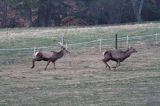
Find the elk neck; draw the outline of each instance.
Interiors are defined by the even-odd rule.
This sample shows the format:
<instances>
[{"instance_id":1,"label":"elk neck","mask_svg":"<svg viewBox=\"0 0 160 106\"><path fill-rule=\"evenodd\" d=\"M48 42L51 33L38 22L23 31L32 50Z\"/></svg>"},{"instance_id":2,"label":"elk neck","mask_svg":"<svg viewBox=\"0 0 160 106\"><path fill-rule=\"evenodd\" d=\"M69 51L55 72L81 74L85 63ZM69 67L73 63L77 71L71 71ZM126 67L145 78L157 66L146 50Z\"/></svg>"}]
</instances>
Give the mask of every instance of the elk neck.
<instances>
[{"instance_id":1,"label":"elk neck","mask_svg":"<svg viewBox=\"0 0 160 106\"><path fill-rule=\"evenodd\" d=\"M127 58L131 55L132 52L130 50L126 50L124 54L125 54L124 57Z\"/></svg>"},{"instance_id":2,"label":"elk neck","mask_svg":"<svg viewBox=\"0 0 160 106\"><path fill-rule=\"evenodd\" d=\"M59 58L63 57L64 53L63 49L62 51L61 49L57 54L57 58Z\"/></svg>"}]
</instances>

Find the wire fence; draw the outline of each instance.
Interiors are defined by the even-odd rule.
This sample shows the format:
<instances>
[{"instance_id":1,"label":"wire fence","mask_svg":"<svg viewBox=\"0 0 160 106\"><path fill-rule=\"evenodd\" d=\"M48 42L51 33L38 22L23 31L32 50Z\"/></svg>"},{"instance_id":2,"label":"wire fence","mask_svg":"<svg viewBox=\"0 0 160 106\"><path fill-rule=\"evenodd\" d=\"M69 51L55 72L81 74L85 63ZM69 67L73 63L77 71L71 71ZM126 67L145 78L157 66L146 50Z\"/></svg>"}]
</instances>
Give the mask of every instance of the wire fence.
<instances>
[{"instance_id":1,"label":"wire fence","mask_svg":"<svg viewBox=\"0 0 160 106\"><path fill-rule=\"evenodd\" d=\"M24 62L31 60L32 54L38 50L42 49L45 50L58 50L58 45L52 45L50 46L37 47L25 48L6 48L0 49L0 64L12 64ZM100 39L100 38L95 40L84 42L75 43L71 43L67 42L68 49L71 51L78 52L88 52L92 51L101 52L107 48L107 49L114 48L115 46L115 37L108 39ZM118 38L118 48L126 48L130 46L141 45L143 44L148 45L159 45L160 43L160 34L156 33L157 34L150 35L132 36L127 36ZM62 35L61 42L64 42L65 39L63 37Z\"/></svg>"}]
</instances>

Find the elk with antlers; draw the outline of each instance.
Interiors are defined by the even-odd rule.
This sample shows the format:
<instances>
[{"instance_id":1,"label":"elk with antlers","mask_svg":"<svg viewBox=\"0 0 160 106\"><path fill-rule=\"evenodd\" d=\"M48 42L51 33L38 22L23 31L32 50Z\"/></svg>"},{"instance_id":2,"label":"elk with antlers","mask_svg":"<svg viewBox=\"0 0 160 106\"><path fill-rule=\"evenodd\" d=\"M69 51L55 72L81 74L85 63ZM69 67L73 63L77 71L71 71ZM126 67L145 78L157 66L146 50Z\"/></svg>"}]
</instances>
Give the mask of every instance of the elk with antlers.
<instances>
[{"instance_id":1,"label":"elk with antlers","mask_svg":"<svg viewBox=\"0 0 160 106\"><path fill-rule=\"evenodd\" d=\"M50 63L51 61L54 65L54 69L56 70L55 63L57 60L63 57L65 53L70 53L65 47L61 45L61 50L59 52L51 51L43 51L39 50L41 51L36 52L33 54L32 63L32 67L30 68L34 68L35 66L35 62L38 61L47 61L47 64L45 68L46 71L47 67Z\"/></svg>"}]
</instances>

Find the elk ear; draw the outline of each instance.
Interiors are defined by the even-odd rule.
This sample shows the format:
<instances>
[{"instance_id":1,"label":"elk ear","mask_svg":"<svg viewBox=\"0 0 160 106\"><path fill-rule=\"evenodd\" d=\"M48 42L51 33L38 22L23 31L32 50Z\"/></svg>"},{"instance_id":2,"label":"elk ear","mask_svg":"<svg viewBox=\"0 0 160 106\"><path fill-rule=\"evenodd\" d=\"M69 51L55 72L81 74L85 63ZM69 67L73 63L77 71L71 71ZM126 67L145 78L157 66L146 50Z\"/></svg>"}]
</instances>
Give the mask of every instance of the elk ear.
<instances>
[{"instance_id":1,"label":"elk ear","mask_svg":"<svg viewBox=\"0 0 160 106\"><path fill-rule=\"evenodd\" d=\"M61 49L65 50L64 49L66 48L62 46L61 45Z\"/></svg>"}]
</instances>

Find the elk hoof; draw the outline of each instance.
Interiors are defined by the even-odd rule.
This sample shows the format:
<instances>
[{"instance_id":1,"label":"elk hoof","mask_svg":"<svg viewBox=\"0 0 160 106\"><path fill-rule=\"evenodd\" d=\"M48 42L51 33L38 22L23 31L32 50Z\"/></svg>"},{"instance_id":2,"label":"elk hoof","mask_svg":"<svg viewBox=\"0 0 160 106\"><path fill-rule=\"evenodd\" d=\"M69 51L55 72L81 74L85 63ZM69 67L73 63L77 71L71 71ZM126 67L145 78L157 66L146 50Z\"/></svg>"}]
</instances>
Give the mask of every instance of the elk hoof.
<instances>
[{"instance_id":1,"label":"elk hoof","mask_svg":"<svg viewBox=\"0 0 160 106\"><path fill-rule=\"evenodd\" d=\"M116 71L117 70L116 67L111 67Z\"/></svg>"},{"instance_id":2,"label":"elk hoof","mask_svg":"<svg viewBox=\"0 0 160 106\"><path fill-rule=\"evenodd\" d=\"M32 65L31 69L35 68L33 67Z\"/></svg>"}]
</instances>

